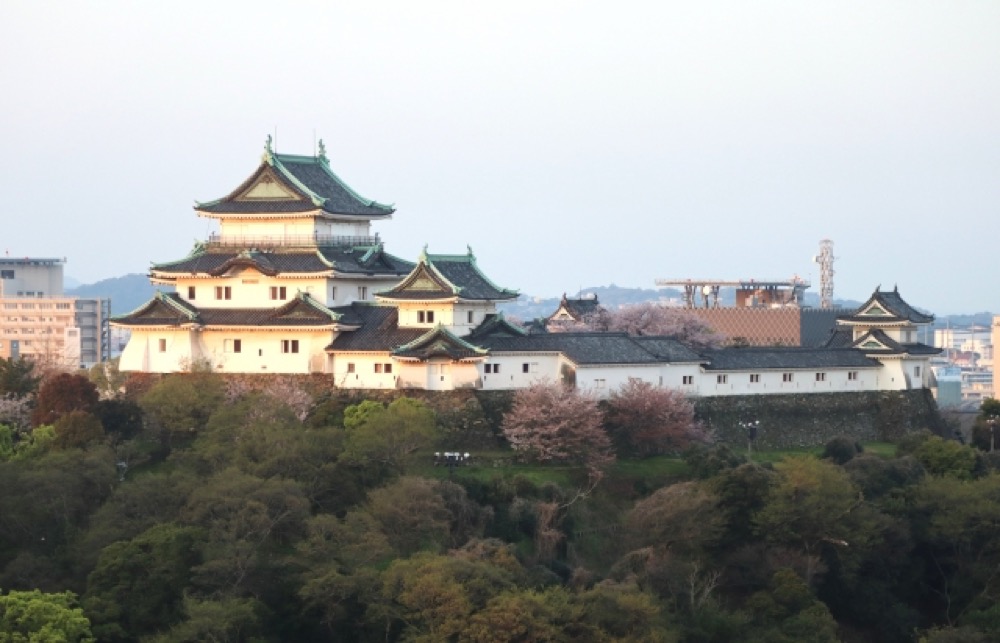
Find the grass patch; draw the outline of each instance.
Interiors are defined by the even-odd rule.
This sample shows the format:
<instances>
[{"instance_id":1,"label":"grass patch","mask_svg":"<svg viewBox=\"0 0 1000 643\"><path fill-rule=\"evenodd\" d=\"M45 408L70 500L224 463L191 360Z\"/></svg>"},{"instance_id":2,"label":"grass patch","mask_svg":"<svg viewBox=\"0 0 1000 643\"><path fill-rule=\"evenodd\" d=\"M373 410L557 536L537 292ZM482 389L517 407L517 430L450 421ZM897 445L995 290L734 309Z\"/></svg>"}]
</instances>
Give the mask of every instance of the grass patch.
<instances>
[{"instance_id":1,"label":"grass patch","mask_svg":"<svg viewBox=\"0 0 1000 643\"><path fill-rule=\"evenodd\" d=\"M897 444L886 442L870 442L868 443L863 443L864 451L866 453L870 453L885 458L894 458L897 454Z\"/></svg>"},{"instance_id":2,"label":"grass patch","mask_svg":"<svg viewBox=\"0 0 1000 643\"><path fill-rule=\"evenodd\" d=\"M658 477L662 476L681 477L688 475L689 468L686 462L678 456L657 456L643 459L620 459L615 462L610 472L612 476L635 477Z\"/></svg>"},{"instance_id":3,"label":"grass patch","mask_svg":"<svg viewBox=\"0 0 1000 643\"><path fill-rule=\"evenodd\" d=\"M562 486L571 486L579 483L584 475L582 466L519 463L514 461L514 452L510 450L494 450L473 453L472 465L455 467L453 471L444 465L433 466L433 453L422 453L412 461L408 471L413 474L436 479L464 479L486 482L520 476L537 486L552 483ZM663 485L690 477L688 464L679 456L665 455L641 459L617 459L608 472L607 480L629 481L644 480L656 486ZM790 457L808 456L821 457L824 446L785 449L768 449L752 450L751 459L759 463L775 463ZM896 457L896 444L884 442L863 443L865 452L886 458Z\"/></svg>"}]
</instances>

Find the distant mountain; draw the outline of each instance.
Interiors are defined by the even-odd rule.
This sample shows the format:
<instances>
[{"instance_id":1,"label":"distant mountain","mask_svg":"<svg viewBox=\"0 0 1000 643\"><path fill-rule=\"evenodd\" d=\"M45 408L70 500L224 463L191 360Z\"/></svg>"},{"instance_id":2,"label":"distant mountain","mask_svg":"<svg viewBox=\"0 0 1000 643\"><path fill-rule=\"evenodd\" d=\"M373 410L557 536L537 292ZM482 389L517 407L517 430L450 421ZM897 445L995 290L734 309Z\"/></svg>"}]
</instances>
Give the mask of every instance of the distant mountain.
<instances>
[{"instance_id":1,"label":"distant mountain","mask_svg":"<svg viewBox=\"0 0 1000 643\"><path fill-rule=\"evenodd\" d=\"M147 301L153 296L156 290L150 283L147 275L139 274L129 274L124 276L106 279L92 284L65 289L66 295L88 298L103 298L110 299L112 314L116 315L128 313Z\"/></svg>"}]
</instances>

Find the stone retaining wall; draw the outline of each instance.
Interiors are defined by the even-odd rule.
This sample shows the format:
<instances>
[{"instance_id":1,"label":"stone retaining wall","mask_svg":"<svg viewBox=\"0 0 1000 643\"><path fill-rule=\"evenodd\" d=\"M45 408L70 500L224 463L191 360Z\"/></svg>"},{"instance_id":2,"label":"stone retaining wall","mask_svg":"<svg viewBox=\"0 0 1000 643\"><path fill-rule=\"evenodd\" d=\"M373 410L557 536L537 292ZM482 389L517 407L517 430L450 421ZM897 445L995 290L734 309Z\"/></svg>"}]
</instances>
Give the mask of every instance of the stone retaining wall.
<instances>
[{"instance_id":1,"label":"stone retaining wall","mask_svg":"<svg viewBox=\"0 0 1000 643\"><path fill-rule=\"evenodd\" d=\"M945 426L932 395L926 390L886 392L816 393L791 395L737 396L702 398L696 400L696 415L708 428L719 442L743 446L747 445L748 437L740 422L759 421L755 445L764 448L790 448L822 445L831 438L842 435L862 441L891 441L905 434L926 429L941 433Z\"/></svg>"}]
</instances>

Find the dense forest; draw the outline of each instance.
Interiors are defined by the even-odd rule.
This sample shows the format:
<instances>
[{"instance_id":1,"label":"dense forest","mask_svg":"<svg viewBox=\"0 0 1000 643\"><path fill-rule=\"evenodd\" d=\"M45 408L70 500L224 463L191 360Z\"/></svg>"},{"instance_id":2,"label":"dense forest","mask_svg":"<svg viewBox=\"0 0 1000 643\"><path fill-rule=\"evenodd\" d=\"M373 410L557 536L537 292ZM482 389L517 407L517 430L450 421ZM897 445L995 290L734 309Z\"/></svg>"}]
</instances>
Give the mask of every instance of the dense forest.
<instances>
[{"instance_id":1,"label":"dense forest","mask_svg":"<svg viewBox=\"0 0 1000 643\"><path fill-rule=\"evenodd\" d=\"M88 375L36 372L28 361L0 361L0 641L469 641L676 641L680 642L923 641L931 643L996 641L1000 621L1000 457L991 452L1000 403L984 403L972 445L925 433L910 433L894 444L863 445L838 437L811 453L744 453L744 447L713 443L710 428L698 425L685 398L634 383L603 402L547 384L511 396L508 404L491 409L395 395L369 399L348 397L310 378L228 378L203 370L163 377L125 376L101 366ZM458 463L435 453L468 448L464 434L482 434L469 460Z\"/></svg>"}]
</instances>

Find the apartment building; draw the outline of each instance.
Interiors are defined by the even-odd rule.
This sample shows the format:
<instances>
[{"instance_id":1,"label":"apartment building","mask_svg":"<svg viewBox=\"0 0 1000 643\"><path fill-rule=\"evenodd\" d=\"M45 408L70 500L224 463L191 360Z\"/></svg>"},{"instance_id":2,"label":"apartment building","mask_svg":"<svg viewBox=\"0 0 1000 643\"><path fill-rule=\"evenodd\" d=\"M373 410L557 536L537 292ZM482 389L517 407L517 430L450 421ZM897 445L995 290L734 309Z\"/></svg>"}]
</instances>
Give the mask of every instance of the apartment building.
<instances>
[{"instance_id":1,"label":"apartment building","mask_svg":"<svg viewBox=\"0 0 1000 643\"><path fill-rule=\"evenodd\" d=\"M87 368L106 359L108 355L110 300L72 297L64 294L63 283L63 271L64 259L46 258L20 258L2 257L0 261L0 358L24 358L61 368Z\"/></svg>"}]
</instances>

